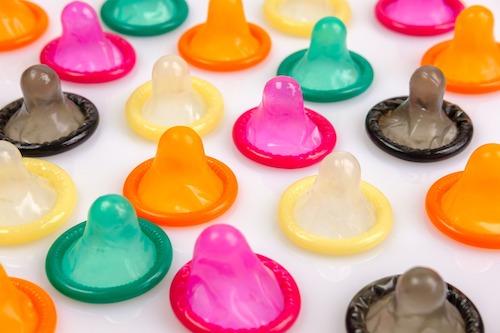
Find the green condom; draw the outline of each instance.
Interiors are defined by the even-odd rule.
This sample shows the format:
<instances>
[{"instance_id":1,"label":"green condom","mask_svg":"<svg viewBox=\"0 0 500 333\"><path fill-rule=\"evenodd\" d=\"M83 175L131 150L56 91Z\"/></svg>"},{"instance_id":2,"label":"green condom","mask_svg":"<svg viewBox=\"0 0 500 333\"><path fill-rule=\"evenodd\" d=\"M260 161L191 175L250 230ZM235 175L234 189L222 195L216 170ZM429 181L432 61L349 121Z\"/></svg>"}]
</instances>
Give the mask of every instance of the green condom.
<instances>
[{"instance_id":1,"label":"green condom","mask_svg":"<svg viewBox=\"0 0 500 333\"><path fill-rule=\"evenodd\" d=\"M366 59L359 55L348 50L346 44L347 31L343 22L335 17L325 17L315 24L312 34L310 48L296 52L287 57L280 65L277 74L290 76L296 79L302 88L304 99L308 101L319 102L333 102L348 99L358 95L365 91L371 84L373 80L373 69Z\"/></svg>"},{"instance_id":2,"label":"green condom","mask_svg":"<svg viewBox=\"0 0 500 333\"><path fill-rule=\"evenodd\" d=\"M46 261L46 271L50 282L62 293L69 297L80 301L94 303L109 303L125 300L142 294L151 289L162 280L170 267L172 259L172 247L169 239L162 229L148 221L137 218L134 208L127 199L119 195L106 195L97 199L89 210L88 220L75 226L67 231L55 241L49 251Z\"/></svg>"},{"instance_id":3,"label":"green condom","mask_svg":"<svg viewBox=\"0 0 500 333\"><path fill-rule=\"evenodd\" d=\"M188 7L185 0L107 0L101 8L101 18L107 26L116 31L127 35L138 36L150 36L159 35L175 29L184 22L188 14Z\"/></svg>"}]
</instances>

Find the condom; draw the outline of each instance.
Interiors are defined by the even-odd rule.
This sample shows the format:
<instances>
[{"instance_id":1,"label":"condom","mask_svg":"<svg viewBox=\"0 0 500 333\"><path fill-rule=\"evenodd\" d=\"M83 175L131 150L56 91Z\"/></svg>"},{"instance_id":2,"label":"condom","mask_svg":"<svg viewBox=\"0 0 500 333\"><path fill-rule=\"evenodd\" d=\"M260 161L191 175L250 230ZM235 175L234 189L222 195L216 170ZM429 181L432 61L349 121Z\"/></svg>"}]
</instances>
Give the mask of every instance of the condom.
<instances>
[{"instance_id":1,"label":"condom","mask_svg":"<svg viewBox=\"0 0 500 333\"><path fill-rule=\"evenodd\" d=\"M2 324L2 329L6 332L45 333L52 333L56 330L57 316L55 307L51 298L46 291L37 285L29 281L19 278L9 277L0 263L0 321Z\"/></svg>"},{"instance_id":2,"label":"condom","mask_svg":"<svg viewBox=\"0 0 500 333\"><path fill-rule=\"evenodd\" d=\"M368 112L365 124L367 132L371 140L380 148L386 152L400 159L417 162L430 162L437 161L452 157L464 150L470 142L473 134L472 122L466 113L459 106L443 100L446 80L442 72L434 66L424 66L417 69L413 74L410 80L410 92L409 96L398 97L385 100L377 104Z\"/></svg>"},{"instance_id":3,"label":"condom","mask_svg":"<svg viewBox=\"0 0 500 333\"><path fill-rule=\"evenodd\" d=\"M131 203L120 195L110 194L98 198L92 205L89 211L87 220L71 228L59 237L50 248L46 260L46 272L49 280L55 288L68 297L84 302L95 303L109 303L123 301L140 295L150 290L161 281L169 269L172 259L172 249L169 237L158 227L145 219L138 219Z\"/></svg>"},{"instance_id":4,"label":"condom","mask_svg":"<svg viewBox=\"0 0 500 333\"><path fill-rule=\"evenodd\" d=\"M190 29L183 34L179 40L178 47L180 55L190 64L207 70L218 71L234 71L249 68L263 61L270 51L271 41L266 31L254 24L247 22L243 9L242 0L209 0L207 21Z\"/></svg>"},{"instance_id":5,"label":"condom","mask_svg":"<svg viewBox=\"0 0 500 333\"><path fill-rule=\"evenodd\" d=\"M0 109L0 139L9 141L16 145L24 156L46 156L61 153L76 147L87 140L95 131L98 125L99 117L97 109L93 103L84 97L70 93L62 92L59 78L53 69L45 65L34 65L24 71L21 78L21 88L24 96Z\"/></svg>"},{"instance_id":6,"label":"condom","mask_svg":"<svg viewBox=\"0 0 500 333\"><path fill-rule=\"evenodd\" d=\"M221 119L223 112L223 99L221 93L211 83L196 77L191 76L186 62L177 55L167 55L158 59L153 67L152 80L140 85L130 96L126 105L126 115L129 126L138 134L147 139L157 141L168 128L175 126L188 126L192 128L200 135L205 134L213 129Z\"/></svg>"},{"instance_id":7,"label":"condom","mask_svg":"<svg viewBox=\"0 0 500 333\"><path fill-rule=\"evenodd\" d=\"M101 9L101 18L107 26L116 31L127 35L138 36L153 36L166 33L175 29L184 22L188 14L188 7L185 0L107 0L103 5Z\"/></svg>"},{"instance_id":8,"label":"condom","mask_svg":"<svg viewBox=\"0 0 500 333\"><path fill-rule=\"evenodd\" d=\"M304 108L304 102L299 84L293 78L285 76L278 76L267 82L264 88L262 100L260 105L245 112L238 118L233 127L233 141L240 152L250 159L258 163L277 168L300 168L312 165L318 162L334 149L336 141L336 133L330 122L319 114L309 109Z\"/></svg>"},{"instance_id":9,"label":"condom","mask_svg":"<svg viewBox=\"0 0 500 333\"><path fill-rule=\"evenodd\" d=\"M375 187L361 180L361 170L358 162L352 154L345 152L332 152L321 161L318 175L305 178L294 183L284 192L280 200L278 211L279 223L282 230L289 239L297 245L313 252L334 255L340 255L351 254L366 251L380 244L388 235L392 227L392 209L385 196Z\"/></svg>"},{"instance_id":10,"label":"condom","mask_svg":"<svg viewBox=\"0 0 500 333\"><path fill-rule=\"evenodd\" d=\"M467 94L478 94L496 91L500 89L500 44L495 41L494 34L494 18L492 12L486 7L475 5L466 8L459 14L455 26L453 39L437 44L426 51L421 61L421 65L433 65L441 69L446 77L447 83L446 89L452 92Z\"/></svg>"},{"instance_id":11,"label":"condom","mask_svg":"<svg viewBox=\"0 0 500 333\"><path fill-rule=\"evenodd\" d=\"M17 148L8 141L0 140L0 245L12 245L30 242L44 237L53 232L66 222L73 212L76 202L76 190L72 178L63 170L50 162L31 158L23 158Z\"/></svg>"},{"instance_id":12,"label":"condom","mask_svg":"<svg viewBox=\"0 0 500 333\"><path fill-rule=\"evenodd\" d=\"M299 290L293 278L282 266L268 258L254 253L247 243L243 235L235 228L229 225L219 224L206 228L197 239L192 260L182 267L173 279L170 291L171 305L177 317L191 332L285 332L292 326L298 315L301 303Z\"/></svg>"},{"instance_id":13,"label":"condom","mask_svg":"<svg viewBox=\"0 0 500 333\"><path fill-rule=\"evenodd\" d=\"M443 281L441 277L432 269L424 267L414 267L403 274L386 277L369 284L359 291L353 298L348 307L346 317L346 333L363 332L405 333L422 332L426 330L440 332L453 332L484 333L484 328L480 313L471 301L457 288Z\"/></svg>"},{"instance_id":14,"label":"condom","mask_svg":"<svg viewBox=\"0 0 500 333\"><path fill-rule=\"evenodd\" d=\"M313 30L309 49L301 50L290 55L281 63L277 71L278 75L284 75L291 76L299 82L305 100L316 102L333 102L352 98L364 92L371 84L373 80L373 69L366 59L355 53L348 50L346 44L347 31L341 20L335 17L325 17L318 21Z\"/></svg>"},{"instance_id":15,"label":"condom","mask_svg":"<svg viewBox=\"0 0 500 333\"><path fill-rule=\"evenodd\" d=\"M33 2L18 0L3 0L0 6L0 11L2 14L2 21L0 25L0 51L8 51L23 47L34 42L46 31L48 24L48 20L47 13L40 7Z\"/></svg>"},{"instance_id":16,"label":"condom","mask_svg":"<svg viewBox=\"0 0 500 333\"><path fill-rule=\"evenodd\" d=\"M383 25L392 30L403 34L421 36L428 36L441 34L453 30L457 16L464 9L464 5L458 0L430 0L426 1L412 0L379 0L375 8L376 17Z\"/></svg>"},{"instance_id":17,"label":"condom","mask_svg":"<svg viewBox=\"0 0 500 333\"><path fill-rule=\"evenodd\" d=\"M121 37L103 32L96 11L89 5L80 1L74 1L64 7L61 17L63 31L60 37L48 43L43 49L40 55L40 62L49 66L55 70L61 79L81 83L101 83L118 79L129 73L135 65L136 58L134 49L128 42Z\"/></svg>"},{"instance_id":18,"label":"condom","mask_svg":"<svg viewBox=\"0 0 500 333\"><path fill-rule=\"evenodd\" d=\"M426 197L426 209L431 222L442 232L448 236L460 242L477 247L500 249L500 233L496 227L500 221L500 211L494 203L500 196L495 185L500 184L500 179L495 171L500 164L500 145L495 143L481 145L473 152L468 161L464 171L453 173L443 177L434 183L430 188Z\"/></svg>"},{"instance_id":19,"label":"condom","mask_svg":"<svg viewBox=\"0 0 500 333\"><path fill-rule=\"evenodd\" d=\"M167 130L159 140L156 156L140 164L129 175L124 183L123 193L132 203L140 216L160 225L173 226L188 226L203 223L216 218L229 209L235 200L237 192L237 181L231 169L220 161L205 155L203 144L198 134L189 127L181 126L176 126Z\"/></svg>"}]
</instances>

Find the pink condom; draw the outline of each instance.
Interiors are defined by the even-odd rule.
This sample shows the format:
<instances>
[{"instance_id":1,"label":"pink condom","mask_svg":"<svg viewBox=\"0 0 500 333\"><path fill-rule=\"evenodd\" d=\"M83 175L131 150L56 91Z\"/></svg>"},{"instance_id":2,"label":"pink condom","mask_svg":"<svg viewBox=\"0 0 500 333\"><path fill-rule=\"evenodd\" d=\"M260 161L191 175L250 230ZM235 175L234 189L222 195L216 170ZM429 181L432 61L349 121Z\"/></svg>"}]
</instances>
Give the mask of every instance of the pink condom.
<instances>
[{"instance_id":1,"label":"pink condom","mask_svg":"<svg viewBox=\"0 0 500 333\"><path fill-rule=\"evenodd\" d=\"M195 245L193 260L184 266L174 278L171 288L171 303L175 314L184 325L193 332L284 332L293 324L300 310L300 296L297 286L289 273L277 263L253 252L240 232L230 225L220 224L209 227L202 232Z\"/></svg>"},{"instance_id":2,"label":"pink condom","mask_svg":"<svg viewBox=\"0 0 500 333\"><path fill-rule=\"evenodd\" d=\"M131 45L119 36L103 33L98 19L98 15L93 8L84 2L74 1L67 5L63 10L61 17L63 31L62 36L47 44L42 51L40 58L41 62L53 68L61 79L83 83L94 83L105 82L117 79L127 74L133 67L135 63L135 52Z\"/></svg>"},{"instance_id":3,"label":"pink condom","mask_svg":"<svg viewBox=\"0 0 500 333\"><path fill-rule=\"evenodd\" d=\"M464 6L459 0L379 0L376 6L375 11L377 17L382 24L390 29L404 34L425 36L430 35L436 35L453 30L456 18Z\"/></svg>"},{"instance_id":4,"label":"pink condom","mask_svg":"<svg viewBox=\"0 0 500 333\"><path fill-rule=\"evenodd\" d=\"M308 166L318 162L333 150L336 140L336 134L334 129L327 119L315 112L305 108L301 89L296 80L287 76L276 76L265 85L261 105L246 112L238 118L233 128L233 139L237 148L247 157L261 164L281 168L298 168Z\"/></svg>"}]
</instances>

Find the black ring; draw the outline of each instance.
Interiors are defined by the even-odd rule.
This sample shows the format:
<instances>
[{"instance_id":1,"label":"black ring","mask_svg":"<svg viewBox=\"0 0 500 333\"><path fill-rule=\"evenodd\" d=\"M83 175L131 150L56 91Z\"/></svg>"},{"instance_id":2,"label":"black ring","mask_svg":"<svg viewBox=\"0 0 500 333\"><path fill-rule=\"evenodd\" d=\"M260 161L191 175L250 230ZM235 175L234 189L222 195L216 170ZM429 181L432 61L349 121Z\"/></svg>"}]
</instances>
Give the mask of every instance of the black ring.
<instances>
[{"instance_id":1,"label":"black ring","mask_svg":"<svg viewBox=\"0 0 500 333\"><path fill-rule=\"evenodd\" d=\"M380 300L388 294L395 291L396 284L398 279L401 275L395 275L380 279L368 285L359 291L353 298L348 307L345 320L347 333L370 333L367 329L365 319L371 305ZM447 284L448 290L447 295L447 299L451 304L457 308L464 321L466 333L484 333L484 328L481 316L474 304L459 290L450 284Z\"/></svg>"},{"instance_id":2,"label":"black ring","mask_svg":"<svg viewBox=\"0 0 500 333\"><path fill-rule=\"evenodd\" d=\"M465 149L471 141L473 134L473 127L471 119L468 116L460 107L444 100L442 109L445 113L455 124L457 128L457 134L453 141L448 144L438 148L430 149L417 149L401 145L393 141L385 136L379 126L379 121L382 115L394 110L409 97L403 96L384 100L376 105L368 112L365 122L365 127L368 135L373 143L383 150L391 155L404 160L416 162L432 162L447 159L459 153Z\"/></svg>"},{"instance_id":3,"label":"black ring","mask_svg":"<svg viewBox=\"0 0 500 333\"><path fill-rule=\"evenodd\" d=\"M99 115L96 106L89 100L79 95L71 93L63 92L64 95L77 105L84 116L84 121L79 128L68 135L52 141L43 143L27 143L11 139L5 133L5 127L10 118L23 106L24 98L17 99L0 110L0 140L5 140L14 144L20 151L23 156L28 157L37 157L48 156L58 154L73 148L79 145L88 139L96 130L99 120Z\"/></svg>"}]
</instances>

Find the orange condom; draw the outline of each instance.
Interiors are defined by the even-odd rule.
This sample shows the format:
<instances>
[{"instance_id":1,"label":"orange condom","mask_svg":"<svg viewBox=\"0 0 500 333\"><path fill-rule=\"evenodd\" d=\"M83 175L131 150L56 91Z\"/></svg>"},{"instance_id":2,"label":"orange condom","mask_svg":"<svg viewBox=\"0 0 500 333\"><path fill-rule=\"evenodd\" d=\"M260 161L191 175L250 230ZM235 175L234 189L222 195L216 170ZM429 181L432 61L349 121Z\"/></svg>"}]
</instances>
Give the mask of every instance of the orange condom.
<instances>
[{"instance_id":1,"label":"orange condom","mask_svg":"<svg viewBox=\"0 0 500 333\"><path fill-rule=\"evenodd\" d=\"M17 278L8 277L2 265L0 263L0 320L2 332L50 333L55 332L57 318L56 311L52 300L48 294L40 287L28 281Z\"/></svg>"},{"instance_id":2,"label":"orange condom","mask_svg":"<svg viewBox=\"0 0 500 333\"><path fill-rule=\"evenodd\" d=\"M453 173L442 178L432 185L428 192L426 199L426 207L428 215L434 225L442 232L458 241L478 247L500 249L500 207L498 203L500 199L500 176L498 172L500 168L500 144L486 144L476 149L472 154L466 166L464 171Z\"/></svg>"},{"instance_id":3,"label":"orange condom","mask_svg":"<svg viewBox=\"0 0 500 333\"><path fill-rule=\"evenodd\" d=\"M0 4L0 51L6 51L20 48L31 43L40 37L45 31L48 25L48 17L44 10L36 4L27 1L17 0L2 0Z\"/></svg>"},{"instance_id":4,"label":"orange condom","mask_svg":"<svg viewBox=\"0 0 500 333\"><path fill-rule=\"evenodd\" d=\"M133 204L139 216L161 225L174 226L185 226L198 224L214 219L226 211L234 202L237 192L237 181L231 169L218 160L206 156L200 136L191 128L184 126L176 126L167 130L159 140L157 152L155 157L142 163L131 172L125 181L123 193Z\"/></svg>"},{"instance_id":5,"label":"orange condom","mask_svg":"<svg viewBox=\"0 0 500 333\"><path fill-rule=\"evenodd\" d=\"M263 60L269 53L271 46L270 38L266 31L256 25L247 22L245 16L241 0L211 0L209 4L207 21L190 29L181 36L178 45L180 55L191 64L204 69L216 71L232 71L244 69L255 65Z\"/></svg>"},{"instance_id":6,"label":"orange condom","mask_svg":"<svg viewBox=\"0 0 500 333\"><path fill-rule=\"evenodd\" d=\"M490 10L485 7L477 5L466 8L458 15L455 25L454 39L440 43L434 46L425 53L421 61L421 65L432 65L438 67L445 74L447 81L447 90L454 92L468 94L475 94L492 92L500 89L500 44L495 41L494 34L494 17Z\"/></svg>"}]
</instances>

